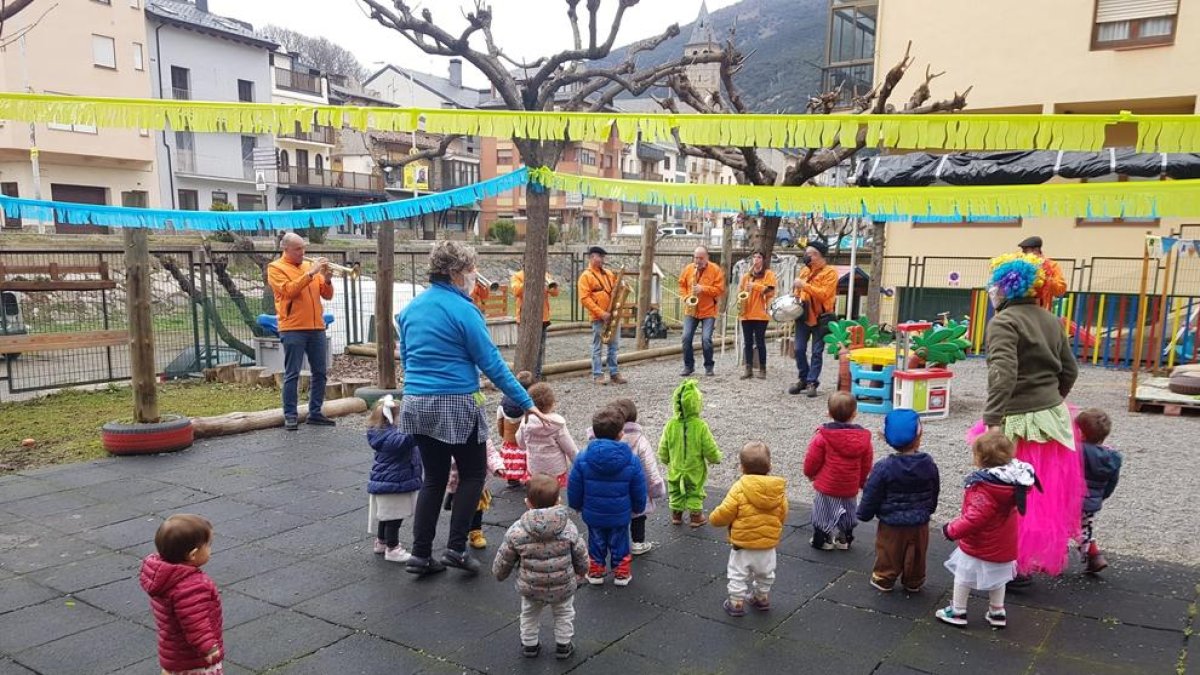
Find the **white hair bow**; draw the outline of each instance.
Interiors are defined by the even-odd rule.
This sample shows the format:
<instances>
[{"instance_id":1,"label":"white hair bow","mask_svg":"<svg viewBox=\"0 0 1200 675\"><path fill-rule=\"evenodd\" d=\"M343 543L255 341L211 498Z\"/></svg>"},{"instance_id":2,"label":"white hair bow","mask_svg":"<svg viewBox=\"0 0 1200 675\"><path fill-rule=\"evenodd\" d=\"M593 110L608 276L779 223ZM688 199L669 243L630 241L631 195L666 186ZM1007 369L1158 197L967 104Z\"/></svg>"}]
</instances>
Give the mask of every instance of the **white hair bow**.
<instances>
[{"instance_id":1,"label":"white hair bow","mask_svg":"<svg viewBox=\"0 0 1200 675\"><path fill-rule=\"evenodd\" d=\"M389 424L394 424L395 422L393 409L399 407L393 396L389 394L380 399L383 415L387 419Z\"/></svg>"}]
</instances>

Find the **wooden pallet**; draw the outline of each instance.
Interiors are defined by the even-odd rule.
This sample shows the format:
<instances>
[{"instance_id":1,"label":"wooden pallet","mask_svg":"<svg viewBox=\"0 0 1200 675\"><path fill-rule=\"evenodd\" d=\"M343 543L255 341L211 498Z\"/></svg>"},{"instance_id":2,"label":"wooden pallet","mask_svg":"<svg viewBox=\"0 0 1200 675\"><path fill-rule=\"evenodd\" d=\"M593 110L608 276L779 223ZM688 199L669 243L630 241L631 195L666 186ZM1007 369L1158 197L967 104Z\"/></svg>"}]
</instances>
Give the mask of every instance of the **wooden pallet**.
<instances>
[{"instance_id":1,"label":"wooden pallet","mask_svg":"<svg viewBox=\"0 0 1200 675\"><path fill-rule=\"evenodd\" d=\"M1150 400L1137 399L1134 404L1136 413L1159 413L1165 416L1185 416L1200 415L1200 402L1191 404L1186 404L1179 402L1174 402Z\"/></svg>"}]
</instances>

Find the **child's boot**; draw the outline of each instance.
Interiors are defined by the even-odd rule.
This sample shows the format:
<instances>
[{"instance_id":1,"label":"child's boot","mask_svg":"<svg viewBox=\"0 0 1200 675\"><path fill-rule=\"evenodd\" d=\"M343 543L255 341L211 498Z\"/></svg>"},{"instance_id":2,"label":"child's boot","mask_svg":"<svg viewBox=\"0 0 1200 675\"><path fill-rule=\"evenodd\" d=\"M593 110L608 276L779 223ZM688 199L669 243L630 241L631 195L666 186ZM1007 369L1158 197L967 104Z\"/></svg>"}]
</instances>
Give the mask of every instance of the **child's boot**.
<instances>
[{"instance_id":1,"label":"child's boot","mask_svg":"<svg viewBox=\"0 0 1200 675\"><path fill-rule=\"evenodd\" d=\"M469 545L475 549L483 549L487 547L487 541L481 529L471 530L468 535Z\"/></svg>"},{"instance_id":2,"label":"child's boot","mask_svg":"<svg viewBox=\"0 0 1200 675\"><path fill-rule=\"evenodd\" d=\"M1095 541L1091 541L1087 550L1086 557L1086 572L1090 574L1097 574L1106 568L1108 565L1104 557L1100 551Z\"/></svg>"},{"instance_id":3,"label":"child's boot","mask_svg":"<svg viewBox=\"0 0 1200 675\"><path fill-rule=\"evenodd\" d=\"M707 519L703 512L693 511L690 518L690 527L695 528L701 527L707 523Z\"/></svg>"},{"instance_id":4,"label":"child's boot","mask_svg":"<svg viewBox=\"0 0 1200 675\"><path fill-rule=\"evenodd\" d=\"M683 520L683 511L677 511L671 510L671 524L677 526L682 524Z\"/></svg>"}]
</instances>

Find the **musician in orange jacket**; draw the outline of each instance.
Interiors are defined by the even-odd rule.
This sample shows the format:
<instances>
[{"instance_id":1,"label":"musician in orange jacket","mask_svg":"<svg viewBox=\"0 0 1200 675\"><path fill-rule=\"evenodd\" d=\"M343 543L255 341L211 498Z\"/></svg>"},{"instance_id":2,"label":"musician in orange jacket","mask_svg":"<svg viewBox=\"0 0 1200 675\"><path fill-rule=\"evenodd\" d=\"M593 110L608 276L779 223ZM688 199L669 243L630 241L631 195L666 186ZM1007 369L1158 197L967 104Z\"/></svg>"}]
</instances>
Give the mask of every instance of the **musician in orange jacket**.
<instances>
[{"instance_id":1,"label":"musician in orange jacket","mask_svg":"<svg viewBox=\"0 0 1200 675\"><path fill-rule=\"evenodd\" d=\"M336 423L323 415L322 410L326 381L327 360L326 331L321 300L333 299L330 269L326 258L318 258L315 264L304 260L306 241L296 233L287 233L281 240L282 256L268 265L268 281L273 291L280 338L284 351L285 374L282 389L282 398L285 430L293 431L298 428L298 383L303 361L307 354L311 376L307 424L332 426Z\"/></svg>"},{"instance_id":2,"label":"musician in orange jacket","mask_svg":"<svg viewBox=\"0 0 1200 675\"><path fill-rule=\"evenodd\" d=\"M593 246L588 249L589 266L580 276L578 282L578 290L581 303L588 311L592 325L592 376L596 384L605 384L601 358L601 337L604 324L610 317L609 309L618 284L618 274L604 268L604 260L607 254L605 250L598 246ZM619 324L608 345L607 354L607 362L610 373L609 381L614 384L622 384L627 381L619 374L617 357L620 335Z\"/></svg>"},{"instance_id":3,"label":"musician in orange jacket","mask_svg":"<svg viewBox=\"0 0 1200 675\"><path fill-rule=\"evenodd\" d=\"M538 355L534 372L535 380L540 381L542 377L542 373L548 330L550 323L550 297L559 297L560 290L557 284L550 285L548 279L543 299L543 313L541 339ZM523 304L524 286L524 270L518 270L511 275L509 288L515 299L515 316L519 326Z\"/></svg>"},{"instance_id":4,"label":"musician in orange jacket","mask_svg":"<svg viewBox=\"0 0 1200 675\"><path fill-rule=\"evenodd\" d=\"M709 262L709 250L704 246L698 246L694 252L693 262L685 266L679 277L679 294L682 299L694 295L698 300L693 313L685 310L682 339L684 367L679 376L686 377L694 373L695 361L693 347L695 331L699 325L702 330L702 348L706 376L714 375L713 331L718 313L718 300L725 291L724 273L719 266Z\"/></svg>"},{"instance_id":5,"label":"musician in orange jacket","mask_svg":"<svg viewBox=\"0 0 1200 675\"><path fill-rule=\"evenodd\" d=\"M754 351L758 351L759 371L759 379L766 379L766 346L765 335L769 320L768 307L776 291L777 285L777 278L773 270L769 269L761 252L755 252L751 259L751 269L742 275L738 289L739 295L744 292L748 294L739 317L743 334L745 371L740 379L750 379L753 375Z\"/></svg>"},{"instance_id":6,"label":"musician in orange jacket","mask_svg":"<svg viewBox=\"0 0 1200 675\"><path fill-rule=\"evenodd\" d=\"M819 240L808 243L803 259L805 266L799 273L793 285L793 294L805 303L805 314L795 321L795 356L798 372L798 380L787 392L794 395L806 391L808 398L816 397L821 372L824 347L824 337L828 329L828 321L822 317L834 311L837 290L838 276L836 270L826 262L828 246ZM808 345L811 341L811 357L808 356Z\"/></svg>"},{"instance_id":7,"label":"musician in orange jacket","mask_svg":"<svg viewBox=\"0 0 1200 675\"><path fill-rule=\"evenodd\" d=\"M1067 283L1060 267L1057 262L1047 257L1042 253L1043 241L1040 236L1031 236L1024 240L1018 245L1022 253L1035 255L1043 258L1043 268L1045 272L1045 281L1037 297L1038 304L1047 310L1052 311L1054 301L1065 294L1067 290Z\"/></svg>"}]
</instances>

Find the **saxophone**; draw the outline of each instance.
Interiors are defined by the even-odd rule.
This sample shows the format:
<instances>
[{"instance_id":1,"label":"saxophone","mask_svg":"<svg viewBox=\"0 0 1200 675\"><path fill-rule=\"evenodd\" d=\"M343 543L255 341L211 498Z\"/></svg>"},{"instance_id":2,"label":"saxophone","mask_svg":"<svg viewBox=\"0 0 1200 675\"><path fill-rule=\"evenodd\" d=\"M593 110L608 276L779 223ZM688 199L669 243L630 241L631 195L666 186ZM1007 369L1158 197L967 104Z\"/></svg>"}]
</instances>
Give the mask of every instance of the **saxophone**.
<instances>
[{"instance_id":1,"label":"saxophone","mask_svg":"<svg viewBox=\"0 0 1200 675\"><path fill-rule=\"evenodd\" d=\"M606 345L610 343L620 326L620 316L625 306L626 299L632 291L631 287L622 281L626 273L623 266L618 275L610 300L608 309L609 317L602 328L601 342Z\"/></svg>"},{"instance_id":2,"label":"saxophone","mask_svg":"<svg viewBox=\"0 0 1200 675\"><path fill-rule=\"evenodd\" d=\"M736 297L736 313L739 318L743 315L746 303L750 295L750 291L741 291Z\"/></svg>"}]
</instances>

